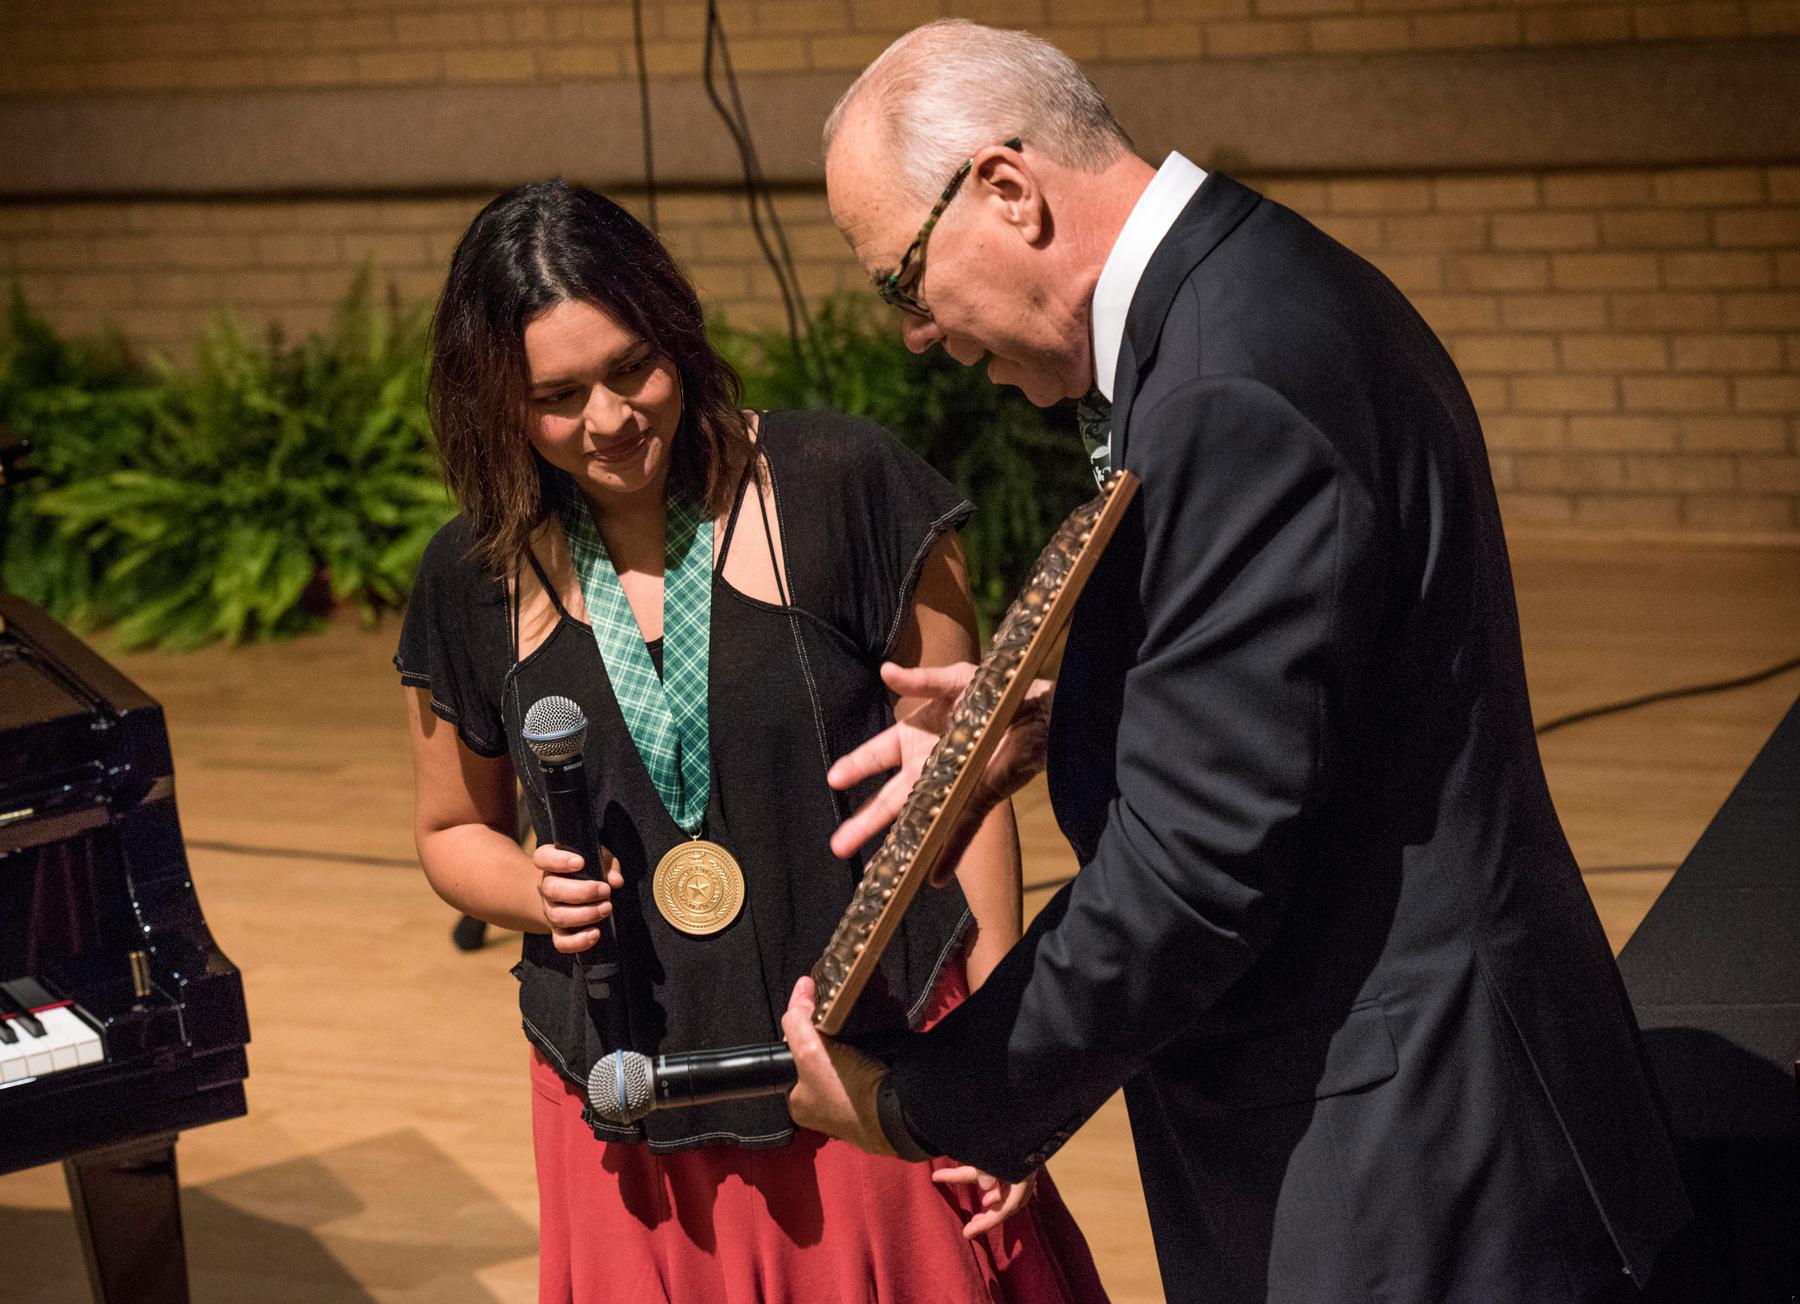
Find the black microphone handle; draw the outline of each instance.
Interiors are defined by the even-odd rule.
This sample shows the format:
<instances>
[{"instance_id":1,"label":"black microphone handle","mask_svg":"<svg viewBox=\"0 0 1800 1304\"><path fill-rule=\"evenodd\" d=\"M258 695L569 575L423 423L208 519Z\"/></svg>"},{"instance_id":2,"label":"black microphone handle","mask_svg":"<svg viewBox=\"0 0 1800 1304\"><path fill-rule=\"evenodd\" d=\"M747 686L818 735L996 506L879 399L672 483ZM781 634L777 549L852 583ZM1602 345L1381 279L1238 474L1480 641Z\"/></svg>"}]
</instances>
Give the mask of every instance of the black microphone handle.
<instances>
[{"instance_id":1,"label":"black microphone handle","mask_svg":"<svg viewBox=\"0 0 1800 1304\"><path fill-rule=\"evenodd\" d=\"M782 1093L792 1087L797 1078L792 1052L784 1042L772 1044L659 1056L653 1061L652 1074L655 1108L687 1106Z\"/></svg>"},{"instance_id":2,"label":"black microphone handle","mask_svg":"<svg viewBox=\"0 0 1800 1304\"><path fill-rule=\"evenodd\" d=\"M594 825L582 759L577 755L564 761L541 761L554 845L583 858L582 878L604 881L601 851ZM584 979L590 999L598 1004L606 1046L629 1049L631 1042L622 986L613 916L601 920L598 939L592 949L576 955L576 967Z\"/></svg>"}]
</instances>

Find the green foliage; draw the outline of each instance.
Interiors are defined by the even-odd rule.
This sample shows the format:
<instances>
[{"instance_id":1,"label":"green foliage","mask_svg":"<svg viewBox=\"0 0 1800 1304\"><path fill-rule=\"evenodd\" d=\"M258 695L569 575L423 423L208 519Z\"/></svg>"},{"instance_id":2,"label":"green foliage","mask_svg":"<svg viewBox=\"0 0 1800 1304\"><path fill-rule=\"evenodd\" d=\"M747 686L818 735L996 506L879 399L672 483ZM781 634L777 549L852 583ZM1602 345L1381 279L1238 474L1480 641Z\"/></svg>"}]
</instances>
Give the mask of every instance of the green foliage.
<instances>
[{"instance_id":1,"label":"green foliage","mask_svg":"<svg viewBox=\"0 0 1800 1304\"><path fill-rule=\"evenodd\" d=\"M340 307L328 332L289 347L275 333L258 345L223 315L201 340L192 369L132 365L116 342L62 344L15 296L0 347L0 421L32 441L38 477L0 501L0 584L82 627L111 626L123 645L179 648L291 634L314 625L333 601L354 603L367 619L403 601L424 546L452 510L432 458L423 398L426 326L423 312L376 311L364 277Z\"/></svg>"},{"instance_id":2,"label":"green foliage","mask_svg":"<svg viewBox=\"0 0 1800 1304\"><path fill-rule=\"evenodd\" d=\"M275 334L254 342L226 315L203 336L191 367L135 363L118 337L63 341L14 294L0 332L0 423L31 441L37 478L0 491L0 584L83 629L110 627L121 645L176 648L286 636L314 626L334 602L354 603L368 619L403 602L426 542L453 510L436 469L423 397L427 343L425 313L375 309L365 276L358 281L325 333L291 346ZM937 351L914 356L869 305L849 299L827 304L813 321L812 340L822 365L801 365L784 334L715 329L717 343L745 377L748 401L759 407L830 406L880 422L955 482L979 507L963 535L978 607L991 623L1067 510L1094 491L1067 406L1046 412Z\"/></svg>"},{"instance_id":3,"label":"green foliage","mask_svg":"<svg viewBox=\"0 0 1800 1304\"><path fill-rule=\"evenodd\" d=\"M1096 491L1076 430L1071 403L1044 411L1032 406L1019 391L990 383L983 368L964 368L938 348L915 355L863 299L842 299L827 302L813 319L811 337L819 362L809 366L796 356L785 332L746 333L715 325L714 340L745 378L747 402L757 408L828 407L878 421L954 482L978 508L962 533L976 601L986 622L994 622L1065 514ZM814 377L822 370L829 387Z\"/></svg>"},{"instance_id":4,"label":"green foliage","mask_svg":"<svg viewBox=\"0 0 1800 1304\"><path fill-rule=\"evenodd\" d=\"M0 335L0 423L33 441L32 464L41 475L0 492L0 587L27 597L68 618L78 619L92 608L96 583L96 559L70 547L60 536L55 520L37 509L46 488L122 468L129 459L130 440L113 434L142 425L147 419L143 374L130 363L117 335L95 340L63 341L29 311L21 295L13 293Z\"/></svg>"}]
</instances>

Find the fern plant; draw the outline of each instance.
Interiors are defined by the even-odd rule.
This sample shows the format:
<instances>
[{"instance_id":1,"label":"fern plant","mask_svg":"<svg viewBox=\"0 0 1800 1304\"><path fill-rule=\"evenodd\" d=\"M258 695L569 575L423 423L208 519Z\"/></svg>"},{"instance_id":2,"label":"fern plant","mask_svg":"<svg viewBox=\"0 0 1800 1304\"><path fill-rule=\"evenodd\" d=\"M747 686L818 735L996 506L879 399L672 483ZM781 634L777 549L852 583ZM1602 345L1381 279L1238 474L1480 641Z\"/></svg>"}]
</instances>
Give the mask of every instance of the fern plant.
<instances>
[{"instance_id":1,"label":"fern plant","mask_svg":"<svg viewBox=\"0 0 1800 1304\"><path fill-rule=\"evenodd\" d=\"M31 461L41 475L0 490L0 587L30 598L67 617L85 612L91 605L96 571L91 557L70 551L59 539L54 521L36 510L44 489L122 466L133 441L123 433L142 426L147 395L142 371L130 362L122 340L115 333L95 339L61 340L29 307L15 289L0 327L0 423L31 440L35 448Z\"/></svg>"},{"instance_id":2,"label":"fern plant","mask_svg":"<svg viewBox=\"0 0 1800 1304\"><path fill-rule=\"evenodd\" d=\"M425 328L423 313L375 310L364 277L341 305L328 332L290 348L275 334L259 346L223 315L201 340L193 369L122 367L109 386L90 375L57 377L42 361L32 363L35 380L0 381L0 417L33 441L42 478L29 484L6 518L4 583L82 627L111 626L121 645L179 647L292 634L315 624L334 601L353 603L368 618L403 601L424 546L452 510L432 459L423 399ZM27 313L14 309L12 366L40 345Z\"/></svg>"},{"instance_id":3,"label":"fern plant","mask_svg":"<svg viewBox=\"0 0 1800 1304\"><path fill-rule=\"evenodd\" d=\"M367 619L403 603L425 544L453 509L436 471L423 395L428 330L423 310L377 309L361 277L325 332L290 347L275 332L256 342L225 315L203 336L192 368L135 364L116 335L81 341L60 340L15 294L0 332L0 422L32 441L39 478L0 491L0 584L82 628L110 627L122 645L176 648L284 636L312 627L335 603L354 603ZM748 402L765 407L830 406L879 421L956 483L979 508L963 535L976 602L985 620L995 619L1063 515L1093 489L1068 406L1043 411L938 352L914 356L863 302L839 299L822 307L809 331L819 362L803 366L784 335L715 327L715 340L745 376Z\"/></svg>"},{"instance_id":4,"label":"fern plant","mask_svg":"<svg viewBox=\"0 0 1800 1304\"><path fill-rule=\"evenodd\" d=\"M962 534L976 604L988 625L996 620L1065 514L1096 491L1075 427L1072 403L1039 410L1014 389L994 385L980 368L964 368L939 349L915 355L863 299L828 300L814 316L810 333L814 362L798 357L784 332L741 332L719 324L714 329L715 342L745 377L747 402L756 407L830 407L879 422L957 485L978 508Z\"/></svg>"}]
</instances>

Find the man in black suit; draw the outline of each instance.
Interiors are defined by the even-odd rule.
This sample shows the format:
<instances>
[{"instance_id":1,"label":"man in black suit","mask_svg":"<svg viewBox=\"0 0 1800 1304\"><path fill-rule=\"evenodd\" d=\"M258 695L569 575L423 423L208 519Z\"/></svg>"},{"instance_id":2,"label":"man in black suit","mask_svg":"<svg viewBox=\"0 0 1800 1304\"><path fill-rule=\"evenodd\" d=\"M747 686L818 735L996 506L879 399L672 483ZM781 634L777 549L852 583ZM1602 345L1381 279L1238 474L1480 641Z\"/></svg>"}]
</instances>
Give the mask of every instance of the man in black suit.
<instances>
[{"instance_id":1,"label":"man in black suit","mask_svg":"<svg viewBox=\"0 0 1800 1304\"><path fill-rule=\"evenodd\" d=\"M1111 429L1092 438L1095 460L1134 471L1143 487L1078 605L1049 716L1047 759L1054 810L1082 865L980 991L932 1031L907 1040L887 1069L815 1036L804 979L784 1024L803 1072L790 1104L798 1121L879 1149L944 1153L1007 1179L1023 1179L1117 1088L1125 1088L1163 1279L1171 1301L1549 1302L1633 1299L1688 1209L1613 960L1552 808L1533 737L1508 563L1478 420L1452 362L1424 323L1382 274L1287 209L1175 155L1158 170L1139 160L1080 70L1036 37L943 22L905 36L853 86L826 130L832 212L919 350L934 343L1044 404L1096 388L1111 401ZM901 765L886 793L839 832L844 853L890 819L931 737L928 720L899 725L838 764L834 783ZM988 771L983 805L1000 801L1039 763L1026 730ZM960 681L888 668L891 687L948 696ZM909 251L909 242L953 172L956 189Z\"/></svg>"}]
</instances>

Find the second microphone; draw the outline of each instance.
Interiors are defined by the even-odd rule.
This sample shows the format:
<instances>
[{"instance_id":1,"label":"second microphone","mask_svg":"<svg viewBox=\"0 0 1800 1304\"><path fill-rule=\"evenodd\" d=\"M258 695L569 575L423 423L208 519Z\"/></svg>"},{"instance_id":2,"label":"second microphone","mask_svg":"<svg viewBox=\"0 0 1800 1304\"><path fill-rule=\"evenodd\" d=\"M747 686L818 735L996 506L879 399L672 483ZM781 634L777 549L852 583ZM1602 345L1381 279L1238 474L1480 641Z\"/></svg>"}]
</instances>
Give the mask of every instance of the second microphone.
<instances>
[{"instance_id":1,"label":"second microphone","mask_svg":"<svg viewBox=\"0 0 1800 1304\"><path fill-rule=\"evenodd\" d=\"M588 1074L588 1102L597 1115L620 1125L633 1122L656 1110L783 1093L797 1081L792 1053L784 1043L767 1044L651 1057L619 1049L600 1058Z\"/></svg>"}]
</instances>

